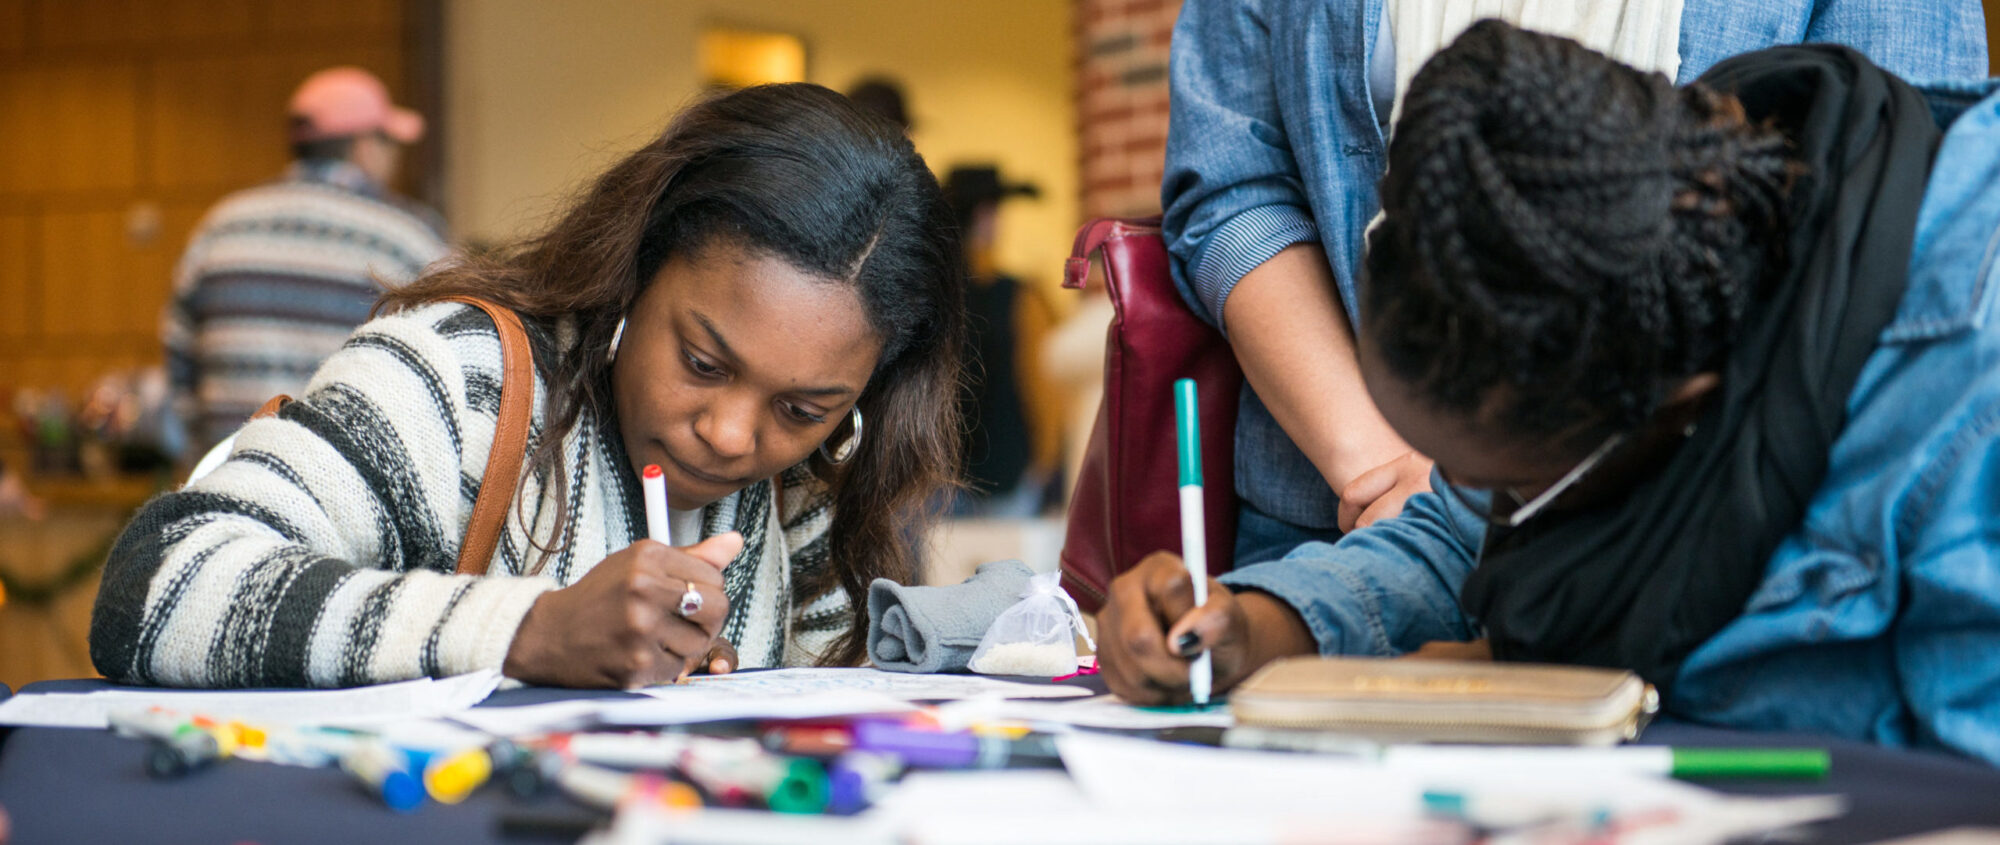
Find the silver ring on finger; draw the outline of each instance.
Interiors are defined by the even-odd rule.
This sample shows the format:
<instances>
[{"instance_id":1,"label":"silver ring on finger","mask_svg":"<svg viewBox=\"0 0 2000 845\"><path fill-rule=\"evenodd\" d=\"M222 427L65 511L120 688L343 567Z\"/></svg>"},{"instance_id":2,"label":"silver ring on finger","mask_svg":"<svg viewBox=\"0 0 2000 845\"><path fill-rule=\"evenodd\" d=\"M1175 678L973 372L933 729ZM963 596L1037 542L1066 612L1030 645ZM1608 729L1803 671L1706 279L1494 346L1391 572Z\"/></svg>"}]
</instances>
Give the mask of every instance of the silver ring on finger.
<instances>
[{"instance_id":1,"label":"silver ring on finger","mask_svg":"<svg viewBox=\"0 0 2000 845\"><path fill-rule=\"evenodd\" d=\"M686 589L680 598L677 609L680 615L686 618L690 618L701 611L704 601L703 597L692 582L688 582Z\"/></svg>"}]
</instances>

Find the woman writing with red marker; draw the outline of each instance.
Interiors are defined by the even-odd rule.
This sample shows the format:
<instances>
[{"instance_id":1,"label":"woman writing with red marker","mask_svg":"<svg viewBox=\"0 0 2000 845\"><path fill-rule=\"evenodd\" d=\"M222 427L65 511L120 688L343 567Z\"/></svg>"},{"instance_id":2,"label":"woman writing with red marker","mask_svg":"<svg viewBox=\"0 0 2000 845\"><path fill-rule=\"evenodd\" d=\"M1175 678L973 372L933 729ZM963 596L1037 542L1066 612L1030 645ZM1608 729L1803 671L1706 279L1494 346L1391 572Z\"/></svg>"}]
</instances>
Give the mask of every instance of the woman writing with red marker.
<instances>
[{"instance_id":1,"label":"woman writing with red marker","mask_svg":"<svg viewBox=\"0 0 2000 845\"><path fill-rule=\"evenodd\" d=\"M817 85L752 87L696 105L600 177L548 232L501 254L442 267L382 300L388 314L365 325L320 370L300 400L242 429L229 461L191 486L148 503L113 548L92 622L91 647L97 669L119 682L199 686L337 686L490 669L543 685L627 687L672 680L690 669L860 663L866 630L862 591L874 577L912 580L916 566L904 537L923 504L953 477L959 427L955 407L963 317L957 245L937 183L901 131ZM485 576L453 573L494 440L505 367L493 319L449 296L478 296L519 314L533 350L534 401L525 454L489 458L526 461ZM646 539L638 471L650 463L662 469L674 535L696 543L682 550Z\"/></svg>"}]
</instances>

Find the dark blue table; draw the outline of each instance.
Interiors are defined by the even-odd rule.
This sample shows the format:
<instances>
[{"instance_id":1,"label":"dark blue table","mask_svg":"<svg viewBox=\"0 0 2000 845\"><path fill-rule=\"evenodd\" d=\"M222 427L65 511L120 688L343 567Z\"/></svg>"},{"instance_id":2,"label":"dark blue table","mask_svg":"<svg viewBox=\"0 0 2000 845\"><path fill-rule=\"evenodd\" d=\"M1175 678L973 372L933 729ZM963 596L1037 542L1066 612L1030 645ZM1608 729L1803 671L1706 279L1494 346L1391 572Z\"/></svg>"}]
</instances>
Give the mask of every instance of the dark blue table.
<instances>
[{"instance_id":1,"label":"dark blue table","mask_svg":"<svg viewBox=\"0 0 2000 845\"><path fill-rule=\"evenodd\" d=\"M410 814L394 814L339 771L254 764L224 764L180 780L151 780L141 768L142 744L103 731L22 728L0 745L0 802L13 818L15 842L348 843L366 841L481 843L544 841L501 837L500 817L520 812L573 813L582 809L555 795L524 803L488 787L457 806L429 804ZM1892 750L1851 742L1782 734L1758 734L1663 722L1648 729L1644 743L1698 746L1810 746L1831 748L1834 769L1829 780L1815 783L1751 782L1709 784L1725 791L1750 794L1843 793L1851 800L1847 816L1818 826L1811 842L1858 843L1964 825L2000 826L2000 770L1945 755ZM625 695L542 689L497 692L484 706L513 706L579 697ZM81 691L103 687L100 682L66 681L31 684L24 692Z\"/></svg>"}]
</instances>

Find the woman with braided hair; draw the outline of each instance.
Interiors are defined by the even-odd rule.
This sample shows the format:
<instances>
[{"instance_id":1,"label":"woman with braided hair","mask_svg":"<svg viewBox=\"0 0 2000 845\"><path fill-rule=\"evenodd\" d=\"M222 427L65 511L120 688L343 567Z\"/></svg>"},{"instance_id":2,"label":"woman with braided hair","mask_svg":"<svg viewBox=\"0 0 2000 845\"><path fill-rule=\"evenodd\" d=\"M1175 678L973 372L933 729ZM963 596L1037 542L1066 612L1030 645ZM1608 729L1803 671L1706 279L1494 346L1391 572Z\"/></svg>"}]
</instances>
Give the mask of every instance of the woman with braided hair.
<instances>
[{"instance_id":1,"label":"woman with braided hair","mask_svg":"<svg viewBox=\"0 0 2000 845\"><path fill-rule=\"evenodd\" d=\"M1388 160L1389 128L1408 95L1417 68L1477 19L1496 16L1525 28L1569 36L1620 61L1685 84L1730 56L1781 44L1843 43L1904 79L1985 78L1988 68L1981 4L1973 0L1208 0L1184 4L1176 25L1169 64L1172 100L1162 192L1162 229L1181 296L1193 311L1225 333L1247 379L1235 425L1236 566L1274 560L1307 540L1327 540L1397 513L1411 494L1429 488L1431 461L1394 432L1367 396L1356 359L1364 231L1381 209L1376 185Z\"/></svg>"},{"instance_id":2,"label":"woman with braided hair","mask_svg":"<svg viewBox=\"0 0 2000 845\"><path fill-rule=\"evenodd\" d=\"M1448 655L1631 668L1662 689L1670 713L1736 727L1817 731L1896 745L1943 747L1999 764L2000 757L2000 414L2000 329L1992 325L2000 194L2000 99L1986 82L1915 88L1846 47L1781 47L1726 60L1683 89L1564 40L1489 21L1475 25L1416 74L1398 123L1363 281L1359 361L1370 395L1396 433L1437 462L1432 486L1395 519L1224 576L1197 610L1178 559L1156 554L1115 583L1101 622L1104 672L1113 691L1142 703L1185 696L1186 656L1211 650L1221 690L1284 654Z\"/></svg>"}]
</instances>

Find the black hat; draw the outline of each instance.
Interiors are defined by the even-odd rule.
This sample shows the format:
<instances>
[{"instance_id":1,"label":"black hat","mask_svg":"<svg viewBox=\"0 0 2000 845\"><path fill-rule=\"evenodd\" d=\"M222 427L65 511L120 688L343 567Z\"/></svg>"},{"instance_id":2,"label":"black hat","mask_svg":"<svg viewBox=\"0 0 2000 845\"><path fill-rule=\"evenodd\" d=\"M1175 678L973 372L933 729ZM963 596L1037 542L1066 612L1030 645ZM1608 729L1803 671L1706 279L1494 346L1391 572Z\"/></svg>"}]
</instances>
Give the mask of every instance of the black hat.
<instances>
[{"instance_id":1,"label":"black hat","mask_svg":"<svg viewBox=\"0 0 2000 845\"><path fill-rule=\"evenodd\" d=\"M860 80L846 95L863 109L887 119L903 128L906 133L914 129L913 122L908 113L901 85L892 79L884 77L871 77Z\"/></svg>"},{"instance_id":2,"label":"black hat","mask_svg":"<svg viewBox=\"0 0 2000 845\"><path fill-rule=\"evenodd\" d=\"M955 214L962 219L974 209L987 202L996 202L1019 195L1038 199L1042 191L1032 183L1011 183L1003 181L997 166L989 165L953 166L943 182L943 191Z\"/></svg>"}]
</instances>

